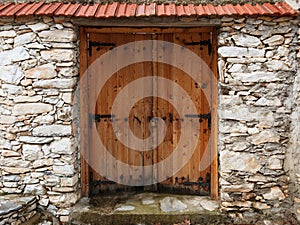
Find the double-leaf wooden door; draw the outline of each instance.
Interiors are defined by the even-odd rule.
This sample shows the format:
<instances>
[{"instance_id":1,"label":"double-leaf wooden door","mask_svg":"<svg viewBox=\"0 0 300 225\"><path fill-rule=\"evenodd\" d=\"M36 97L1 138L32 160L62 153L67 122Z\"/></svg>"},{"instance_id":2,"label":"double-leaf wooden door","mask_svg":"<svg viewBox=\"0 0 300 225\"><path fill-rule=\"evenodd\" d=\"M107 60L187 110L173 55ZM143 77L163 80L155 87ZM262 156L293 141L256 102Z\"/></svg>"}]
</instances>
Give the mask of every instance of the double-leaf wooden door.
<instances>
[{"instance_id":1,"label":"double-leaf wooden door","mask_svg":"<svg viewBox=\"0 0 300 225\"><path fill-rule=\"evenodd\" d=\"M197 73L201 80L200 84L178 65L183 60L176 62L176 57L172 57L173 61L168 63L164 59L175 53L184 57L184 66L192 71L202 71L201 64L194 65L184 52L188 50L196 54L209 68L213 67L213 56L214 52L213 41L213 29L180 29L116 29L102 28L85 31L87 66L91 66L89 73L95 73L99 76L107 71L102 71L101 62L96 67L92 66L101 56L115 50L123 48L117 55L116 59L109 62L111 67L116 67L116 70L99 90L94 82L90 80L88 93L90 97L96 99L95 108L88 108L90 126L94 122L98 134L89 135L87 152L99 152L95 154L89 153L89 157L94 159L100 165L98 169L90 165L88 169L89 179L89 188L91 193L139 190L148 191L163 191L204 194L208 194L210 190L211 169L210 162L212 158L210 151L209 139L211 131L211 89L212 78L208 79L202 73ZM95 144L95 138L100 138L106 151L98 151L99 146ZM197 137L197 142L192 154L188 154L192 145L190 137ZM174 152L184 131L185 133L181 148ZM122 67L117 66L129 57L132 63ZM181 46L182 52L172 51L173 45L168 43ZM148 55L143 62L143 54ZM192 110L195 105L196 112ZM104 174L110 174L109 178ZM143 41L145 45L141 45Z\"/></svg>"}]
</instances>

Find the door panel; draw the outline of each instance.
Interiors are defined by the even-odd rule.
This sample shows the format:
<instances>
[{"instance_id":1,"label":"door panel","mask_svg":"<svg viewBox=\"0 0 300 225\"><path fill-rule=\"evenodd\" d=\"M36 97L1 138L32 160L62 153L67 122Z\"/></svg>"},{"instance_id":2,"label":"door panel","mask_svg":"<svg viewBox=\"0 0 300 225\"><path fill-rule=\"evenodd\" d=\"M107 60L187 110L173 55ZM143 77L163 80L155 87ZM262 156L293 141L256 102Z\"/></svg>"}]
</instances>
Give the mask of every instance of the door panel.
<instances>
[{"instance_id":1,"label":"door panel","mask_svg":"<svg viewBox=\"0 0 300 225\"><path fill-rule=\"evenodd\" d=\"M114 48L127 43L145 40L153 40L153 61L135 63L119 70L106 82L99 95L93 82L89 83L89 95L97 98L96 108L91 110L91 114L101 115L106 117L95 123L99 134L92 134L89 140L91 150L97 151L94 141L99 135L107 151L92 159L100 166L103 171L112 170L115 182L110 182L96 171L90 167L91 182L90 189L93 194L105 191L133 190L133 187L117 184L124 182L124 179L129 179L128 183L153 183L158 179L163 181L155 185L139 188L143 190L155 190L205 194L209 193L209 187L203 187L199 182L209 182L210 167L205 168L200 163L207 148L210 131L208 119L199 119L197 115L210 113L208 101L212 101L206 97L201 89L210 88L209 80L203 81L202 88L186 73L175 66L177 62L172 62L172 66L157 61L157 57L163 50L167 55L170 49L158 49L155 40L168 41L185 47L197 54L212 68L212 61L211 46L203 41L211 40L211 32L194 32L190 32L134 33L108 33L95 32L89 33L89 42L107 43L103 46L90 48L88 56L88 65L92 64L97 58ZM123 135L129 145L134 144L134 140L127 136L122 129L123 123L127 123L135 136L141 139L147 139L153 131L154 139L149 139L145 146L155 145L159 130L151 119L156 117L160 118L165 122L166 130L166 136L156 149L145 151L139 151L129 148L117 138ZM187 109L191 107L186 100L186 96L178 96L172 86L155 82L160 76L176 83L186 91L195 104L198 111L196 115L181 118L175 107L168 101L157 96L158 91L163 89L167 96L180 102L181 106ZM171 156L180 139L182 123L186 123L188 128L185 132L191 136L200 133L198 144L192 156L189 160L185 154L191 148L187 140L180 157L175 157L172 163L167 166L158 168L154 166ZM112 115L112 108L116 97L121 93L136 103L131 109L128 117L120 117L125 112L125 106L121 104L115 107L120 114ZM150 85L148 78L147 83L142 83L139 90L124 88L137 79L150 76L152 80ZM132 174L119 166L120 162L132 166L152 166L152 169L131 171ZM178 171L174 171L173 176L163 177L164 171L171 171L184 161L188 162ZM145 94L152 91L154 97L148 97L138 100L136 97L141 89ZM118 57L111 65L116 67L119 60L128 56L124 55L118 55ZM191 70L200 70L195 68L190 59L185 60ZM98 73L100 77L103 72L101 68L95 68L89 73ZM109 154L118 160L112 163L108 159ZM200 122L200 130L196 127ZM116 129L113 131L113 123ZM141 51L144 49L135 49Z\"/></svg>"}]
</instances>

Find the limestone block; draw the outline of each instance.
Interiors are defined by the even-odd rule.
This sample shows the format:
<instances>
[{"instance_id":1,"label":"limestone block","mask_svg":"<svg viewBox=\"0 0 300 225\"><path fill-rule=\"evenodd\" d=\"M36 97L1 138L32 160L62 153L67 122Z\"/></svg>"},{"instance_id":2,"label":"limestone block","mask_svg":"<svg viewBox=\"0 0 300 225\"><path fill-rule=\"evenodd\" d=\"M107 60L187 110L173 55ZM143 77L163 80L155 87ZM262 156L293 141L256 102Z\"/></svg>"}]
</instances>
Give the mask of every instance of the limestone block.
<instances>
[{"instance_id":1,"label":"limestone block","mask_svg":"<svg viewBox=\"0 0 300 225\"><path fill-rule=\"evenodd\" d=\"M71 100L73 100L72 95L72 93L63 93L62 96L62 98L65 103L72 104L73 101Z\"/></svg>"},{"instance_id":2,"label":"limestone block","mask_svg":"<svg viewBox=\"0 0 300 225\"><path fill-rule=\"evenodd\" d=\"M275 59L272 60L265 63L265 64L268 68L269 70L274 71L290 71L291 69L292 68L283 62L284 61L278 60L273 60Z\"/></svg>"},{"instance_id":3,"label":"limestone block","mask_svg":"<svg viewBox=\"0 0 300 225\"><path fill-rule=\"evenodd\" d=\"M3 176L3 181L10 181L10 182L14 181L15 182L20 181L20 179L21 179L19 175L6 175L8 176Z\"/></svg>"},{"instance_id":4,"label":"limestone block","mask_svg":"<svg viewBox=\"0 0 300 225\"><path fill-rule=\"evenodd\" d=\"M49 80L39 80L33 83L33 87L38 88L46 88L50 89L54 88L61 89L71 89L75 86L76 82L76 80L74 79L53 79Z\"/></svg>"},{"instance_id":5,"label":"limestone block","mask_svg":"<svg viewBox=\"0 0 300 225\"><path fill-rule=\"evenodd\" d=\"M283 193L279 187L272 187L270 191L271 192L269 192L265 194L263 194L264 199L269 200L281 200L285 199L285 197Z\"/></svg>"},{"instance_id":6,"label":"limestone block","mask_svg":"<svg viewBox=\"0 0 300 225\"><path fill-rule=\"evenodd\" d=\"M243 193L247 192L251 192L254 188L254 184L252 183L246 184L248 183L244 183L244 184L237 185L223 186L221 188L223 192L243 192Z\"/></svg>"},{"instance_id":7,"label":"limestone block","mask_svg":"<svg viewBox=\"0 0 300 225\"><path fill-rule=\"evenodd\" d=\"M35 160L33 163L33 168L38 168L42 167L49 166L53 165L53 159L50 158L48 159Z\"/></svg>"},{"instance_id":8,"label":"limestone block","mask_svg":"<svg viewBox=\"0 0 300 225\"><path fill-rule=\"evenodd\" d=\"M23 174L27 173L31 171L29 168L13 167L2 167L3 171L4 171L10 174Z\"/></svg>"},{"instance_id":9,"label":"limestone block","mask_svg":"<svg viewBox=\"0 0 300 225\"><path fill-rule=\"evenodd\" d=\"M234 201L232 202L222 202L222 206L227 207L237 207L250 208L252 204L252 202L250 201Z\"/></svg>"},{"instance_id":10,"label":"limestone block","mask_svg":"<svg viewBox=\"0 0 300 225\"><path fill-rule=\"evenodd\" d=\"M79 197L76 193L63 193L65 194L49 196L49 199L51 203L58 207L69 207L75 204L77 201Z\"/></svg>"},{"instance_id":11,"label":"limestone block","mask_svg":"<svg viewBox=\"0 0 300 225\"><path fill-rule=\"evenodd\" d=\"M258 38L254 36L244 34L240 33L241 34L233 35L232 37L235 42L236 45L244 47L256 47L262 44L259 38Z\"/></svg>"},{"instance_id":12,"label":"limestone block","mask_svg":"<svg viewBox=\"0 0 300 225\"><path fill-rule=\"evenodd\" d=\"M253 206L254 208L262 210L272 208L270 206L265 203L255 202L254 201Z\"/></svg>"},{"instance_id":13,"label":"limestone block","mask_svg":"<svg viewBox=\"0 0 300 225\"><path fill-rule=\"evenodd\" d=\"M277 76L277 74L272 72L256 71L258 72L245 73L247 72L236 73L232 73L233 79L231 80L230 78L231 83L235 83L242 82L246 83L251 82L257 83L262 82L273 82L282 80Z\"/></svg>"},{"instance_id":14,"label":"limestone block","mask_svg":"<svg viewBox=\"0 0 300 225\"><path fill-rule=\"evenodd\" d=\"M219 118L222 119L240 120L246 121L250 121L254 119L255 117L255 113L250 113L248 108L244 106L234 106L231 108L221 108L218 110Z\"/></svg>"},{"instance_id":15,"label":"limestone block","mask_svg":"<svg viewBox=\"0 0 300 225\"><path fill-rule=\"evenodd\" d=\"M50 138L45 137L41 137L27 136L20 136L19 140L22 142L32 144L43 144L49 143L54 140L52 139L54 138L48 137Z\"/></svg>"},{"instance_id":16,"label":"limestone block","mask_svg":"<svg viewBox=\"0 0 300 225\"><path fill-rule=\"evenodd\" d=\"M225 150L220 152L220 164L221 169L223 172L227 171L229 172L233 170L255 173L260 170L262 166L260 164L258 160L255 156L255 155L249 153L233 152Z\"/></svg>"},{"instance_id":17,"label":"limestone block","mask_svg":"<svg viewBox=\"0 0 300 225\"><path fill-rule=\"evenodd\" d=\"M280 139L280 135L275 131L269 130L263 130L263 131L259 133L252 136L253 137L249 137L246 139L252 143L252 144L257 145L263 144L266 143L279 143Z\"/></svg>"},{"instance_id":18,"label":"limestone block","mask_svg":"<svg viewBox=\"0 0 300 225\"><path fill-rule=\"evenodd\" d=\"M31 32L29 33L27 33L16 36L14 40L14 46L21 46L28 43L33 42L36 37L36 34Z\"/></svg>"},{"instance_id":19,"label":"limestone block","mask_svg":"<svg viewBox=\"0 0 300 225\"><path fill-rule=\"evenodd\" d=\"M283 46L279 46L277 50L277 54L280 56L288 56L290 51L289 48Z\"/></svg>"},{"instance_id":20,"label":"limestone block","mask_svg":"<svg viewBox=\"0 0 300 225\"><path fill-rule=\"evenodd\" d=\"M228 71L228 72L233 73L235 73L240 72L245 70L246 66L247 65L241 64L233 64L232 66Z\"/></svg>"},{"instance_id":21,"label":"limestone block","mask_svg":"<svg viewBox=\"0 0 300 225\"><path fill-rule=\"evenodd\" d=\"M237 151L242 151L248 149L251 145L251 144L245 141L235 141L229 146L228 146L230 150Z\"/></svg>"},{"instance_id":22,"label":"limestone block","mask_svg":"<svg viewBox=\"0 0 300 225\"><path fill-rule=\"evenodd\" d=\"M219 104L222 106L228 107L232 107L234 105L240 105L242 104L242 100L240 96L234 95L219 95Z\"/></svg>"},{"instance_id":23,"label":"limestone block","mask_svg":"<svg viewBox=\"0 0 300 225\"><path fill-rule=\"evenodd\" d=\"M27 44L25 46L30 49L45 49L47 48L43 45L39 43L35 42Z\"/></svg>"},{"instance_id":24,"label":"limestone block","mask_svg":"<svg viewBox=\"0 0 300 225\"><path fill-rule=\"evenodd\" d=\"M279 158L276 156L271 156L268 160L268 167L269 169L278 170L276 169L281 170L283 167L283 163L281 159L277 159Z\"/></svg>"},{"instance_id":25,"label":"limestone block","mask_svg":"<svg viewBox=\"0 0 300 225\"><path fill-rule=\"evenodd\" d=\"M38 102L42 100L42 96L37 95L35 96L18 96L14 98L14 102L18 103L27 102Z\"/></svg>"},{"instance_id":26,"label":"limestone block","mask_svg":"<svg viewBox=\"0 0 300 225\"><path fill-rule=\"evenodd\" d=\"M23 143L22 149L22 153L25 159L28 160L33 161L31 160L36 160L42 157L43 154L41 150L41 146L40 145L24 144Z\"/></svg>"},{"instance_id":27,"label":"limestone block","mask_svg":"<svg viewBox=\"0 0 300 225\"><path fill-rule=\"evenodd\" d=\"M21 80L24 76L24 74L22 70L16 65L9 65L7 66L0 66L0 72L1 70L0 76L0 80L1 80L7 83L14 84L19 84Z\"/></svg>"},{"instance_id":28,"label":"limestone block","mask_svg":"<svg viewBox=\"0 0 300 225\"><path fill-rule=\"evenodd\" d=\"M42 198L39 200L39 204L42 206L47 207L49 204L50 200L47 198Z\"/></svg>"},{"instance_id":29,"label":"limestone block","mask_svg":"<svg viewBox=\"0 0 300 225\"><path fill-rule=\"evenodd\" d=\"M9 30L7 31L1 31L0 33L0 37L9 38L15 37L16 36L16 32L13 30Z\"/></svg>"},{"instance_id":30,"label":"limestone block","mask_svg":"<svg viewBox=\"0 0 300 225\"><path fill-rule=\"evenodd\" d=\"M223 46L218 49L218 54L219 52L220 56L227 58L228 57L264 57L265 53L265 50L263 49L248 48L240 47L227 46Z\"/></svg>"},{"instance_id":31,"label":"limestone block","mask_svg":"<svg viewBox=\"0 0 300 225\"><path fill-rule=\"evenodd\" d=\"M15 115L22 115L35 114L39 114L48 112L52 110L53 108L53 106L49 104L41 103L19 103L21 104L17 104L13 107L12 114Z\"/></svg>"},{"instance_id":32,"label":"limestone block","mask_svg":"<svg viewBox=\"0 0 300 225\"><path fill-rule=\"evenodd\" d=\"M64 121L68 121L72 120L72 108L70 107L65 107L61 109L60 109L57 114L58 118L59 119Z\"/></svg>"},{"instance_id":33,"label":"limestone block","mask_svg":"<svg viewBox=\"0 0 300 225\"><path fill-rule=\"evenodd\" d=\"M13 62L17 62L31 58L30 57L30 56L27 51L26 51L24 47L20 46L17 47L11 50L0 52L0 66L4 65L8 65L12 63Z\"/></svg>"},{"instance_id":34,"label":"limestone block","mask_svg":"<svg viewBox=\"0 0 300 225\"><path fill-rule=\"evenodd\" d=\"M67 136L71 135L72 131L71 130L71 126L69 125L58 125L52 124L54 125L47 125L39 126L35 128L34 128L32 132L34 136L50 136L48 137L57 136Z\"/></svg>"},{"instance_id":35,"label":"limestone block","mask_svg":"<svg viewBox=\"0 0 300 225\"><path fill-rule=\"evenodd\" d=\"M53 49L49 50L45 50L41 51L41 56L44 60L49 61L56 61L60 62L65 61L70 61L74 60L75 56L75 51L67 49ZM1 53L0 55L0 60L1 58Z\"/></svg>"},{"instance_id":36,"label":"limestone block","mask_svg":"<svg viewBox=\"0 0 300 225\"><path fill-rule=\"evenodd\" d=\"M56 185L60 183L60 178L58 176L52 175L47 175L45 176L44 177L44 178L47 184L48 183L54 183Z\"/></svg>"},{"instance_id":37,"label":"limestone block","mask_svg":"<svg viewBox=\"0 0 300 225\"><path fill-rule=\"evenodd\" d=\"M75 170L74 165L54 165L53 168L54 173L63 175L70 176L74 174Z\"/></svg>"},{"instance_id":38,"label":"limestone block","mask_svg":"<svg viewBox=\"0 0 300 225\"><path fill-rule=\"evenodd\" d=\"M278 107L282 106L282 103L278 97L275 97L271 99L268 99L264 97L263 97L259 99L255 102L256 107L257 106L274 106Z\"/></svg>"},{"instance_id":39,"label":"limestone block","mask_svg":"<svg viewBox=\"0 0 300 225\"><path fill-rule=\"evenodd\" d=\"M43 185L39 184L28 184L30 185L26 185L24 190L24 194L35 195L42 195L46 194L46 190L44 186L43 188Z\"/></svg>"},{"instance_id":40,"label":"limestone block","mask_svg":"<svg viewBox=\"0 0 300 225\"><path fill-rule=\"evenodd\" d=\"M59 70L59 75L61 75L67 77L71 77L78 76L78 68L76 68L69 66L70 67L62 68ZM69 65L64 65L67 66Z\"/></svg>"},{"instance_id":41,"label":"limestone block","mask_svg":"<svg viewBox=\"0 0 300 225\"><path fill-rule=\"evenodd\" d=\"M61 178L61 186L71 187L75 185L79 181L78 174L77 174L72 177L65 177Z\"/></svg>"},{"instance_id":42,"label":"limestone block","mask_svg":"<svg viewBox=\"0 0 300 225\"><path fill-rule=\"evenodd\" d=\"M55 66L51 64L44 64L44 65L25 71L25 77L28 78L46 79L50 79L54 77L56 77L57 73L56 74Z\"/></svg>"},{"instance_id":43,"label":"limestone block","mask_svg":"<svg viewBox=\"0 0 300 225\"><path fill-rule=\"evenodd\" d=\"M6 149L11 150L12 146L10 142L11 141L8 141L3 138L1 138L0 141L0 149Z\"/></svg>"},{"instance_id":44,"label":"limestone block","mask_svg":"<svg viewBox=\"0 0 300 225\"><path fill-rule=\"evenodd\" d=\"M76 149L74 145L75 145L74 140L69 138L62 138L61 140L55 141L54 141L50 144L50 148L51 152L59 154L72 154Z\"/></svg>"},{"instance_id":45,"label":"limestone block","mask_svg":"<svg viewBox=\"0 0 300 225\"><path fill-rule=\"evenodd\" d=\"M44 23L37 23L35 24L31 24L27 26L33 31L36 32L48 29L49 27L50 26Z\"/></svg>"},{"instance_id":46,"label":"limestone block","mask_svg":"<svg viewBox=\"0 0 300 225\"><path fill-rule=\"evenodd\" d=\"M12 124L16 122L17 121L17 117L13 116L0 115L0 124Z\"/></svg>"},{"instance_id":47,"label":"limestone block","mask_svg":"<svg viewBox=\"0 0 300 225\"><path fill-rule=\"evenodd\" d=\"M52 115L46 114L48 115L41 115L36 117L33 121L34 123L43 124L52 124L54 121L54 117Z\"/></svg>"},{"instance_id":48,"label":"limestone block","mask_svg":"<svg viewBox=\"0 0 300 225\"><path fill-rule=\"evenodd\" d=\"M72 30L46 30L48 31L43 31L38 33L39 37L44 41L53 42L67 42L65 43L76 41L76 33Z\"/></svg>"},{"instance_id":49,"label":"limestone block","mask_svg":"<svg viewBox=\"0 0 300 225\"><path fill-rule=\"evenodd\" d=\"M17 188L18 187L18 183L16 182L3 182L3 186L9 188Z\"/></svg>"},{"instance_id":50,"label":"limestone block","mask_svg":"<svg viewBox=\"0 0 300 225\"><path fill-rule=\"evenodd\" d=\"M224 133L247 133L248 129L248 127L244 124L236 122L232 123L228 122L223 122L219 124L219 132Z\"/></svg>"},{"instance_id":51,"label":"limestone block","mask_svg":"<svg viewBox=\"0 0 300 225\"><path fill-rule=\"evenodd\" d=\"M273 35L273 36L263 41L263 43L268 45L271 46L275 46L282 45L284 42L284 37L280 35Z\"/></svg>"},{"instance_id":52,"label":"limestone block","mask_svg":"<svg viewBox=\"0 0 300 225\"><path fill-rule=\"evenodd\" d=\"M4 157L17 157L21 156L20 153L16 152L17 151L5 150L1 150L2 155L1 153L1 155ZM1 140L0 143L2 146Z\"/></svg>"},{"instance_id":53,"label":"limestone block","mask_svg":"<svg viewBox=\"0 0 300 225\"><path fill-rule=\"evenodd\" d=\"M53 191L63 193L67 193L76 191L76 188L74 187L53 187Z\"/></svg>"},{"instance_id":54,"label":"limestone block","mask_svg":"<svg viewBox=\"0 0 300 225\"><path fill-rule=\"evenodd\" d=\"M5 159L0 159L1 166L2 165L4 165L8 167L20 167L25 168L29 167L30 163L30 162L22 160L23 159L7 158L3 158Z\"/></svg>"}]
</instances>

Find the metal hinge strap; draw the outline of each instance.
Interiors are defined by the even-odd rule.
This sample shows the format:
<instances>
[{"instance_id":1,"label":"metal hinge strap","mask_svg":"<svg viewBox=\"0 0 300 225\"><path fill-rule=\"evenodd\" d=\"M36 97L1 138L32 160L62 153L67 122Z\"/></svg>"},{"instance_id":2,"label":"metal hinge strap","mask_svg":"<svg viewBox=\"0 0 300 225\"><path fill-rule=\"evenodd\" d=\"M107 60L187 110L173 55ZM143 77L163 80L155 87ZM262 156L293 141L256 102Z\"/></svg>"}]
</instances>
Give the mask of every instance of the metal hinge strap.
<instances>
[{"instance_id":1,"label":"metal hinge strap","mask_svg":"<svg viewBox=\"0 0 300 225\"><path fill-rule=\"evenodd\" d=\"M111 43L99 42L89 41L88 46L89 57L90 56L92 55L92 47L97 47L96 51L97 50L98 52L101 48L106 47L110 47L111 50L112 48L116 47L116 44L115 43Z\"/></svg>"}]
</instances>

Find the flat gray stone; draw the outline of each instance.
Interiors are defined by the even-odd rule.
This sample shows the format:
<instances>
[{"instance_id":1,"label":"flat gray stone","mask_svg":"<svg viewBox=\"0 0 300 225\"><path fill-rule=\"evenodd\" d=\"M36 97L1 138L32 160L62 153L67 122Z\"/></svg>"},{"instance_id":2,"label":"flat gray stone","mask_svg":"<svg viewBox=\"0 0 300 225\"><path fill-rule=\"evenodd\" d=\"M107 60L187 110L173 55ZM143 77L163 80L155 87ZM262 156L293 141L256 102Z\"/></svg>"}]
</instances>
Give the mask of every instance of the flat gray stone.
<instances>
[{"instance_id":1,"label":"flat gray stone","mask_svg":"<svg viewBox=\"0 0 300 225\"><path fill-rule=\"evenodd\" d=\"M145 205L149 205L155 203L155 200L152 198L144 198L146 199L142 199L142 204Z\"/></svg>"},{"instance_id":2,"label":"flat gray stone","mask_svg":"<svg viewBox=\"0 0 300 225\"><path fill-rule=\"evenodd\" d=\"M178 199L174 197L166 197L161 200L160 201L160 209L164 212L171 212L182 211L187 208L187 205L183 203L183 202Z\"/></svg>"},{"instance_id":3,"label":"flat gray stone","mask_svg":"<svg viewBox=\"0 0 300 225\"><path fill-rule=\"evenodd\" d=\"M123 205L121 206L117 208L116 207L116 211L132 211L136 208L133 206L127 205L129 206L125 205Z\"/></svg>"},{"instance_id":4,"label":"flat gray stone","mask_svg":"<svg viewBox=\"0 0 300 225\"><path fill-rule=\"evenodd\" d=\"M0 196L0 216L3 216L8 214L14 211L16 211L22 208L26 205L30 204L36 200L35 196L20 197L18 194L18 196L14 195L9 195L5 196Z\"/></svg>"},{"instance_id":5,"label":"flat gray stone","mask_svg":"<svg viewBox=\"0 0 300 225\"><path fill-rule=\"evenodd\" d=\"M213 200L206 199L202 199L200 202L201 206L205 209L209 211L214 211L218 209L219 207L218 202Z\"/></svg>"}]
</instances>

